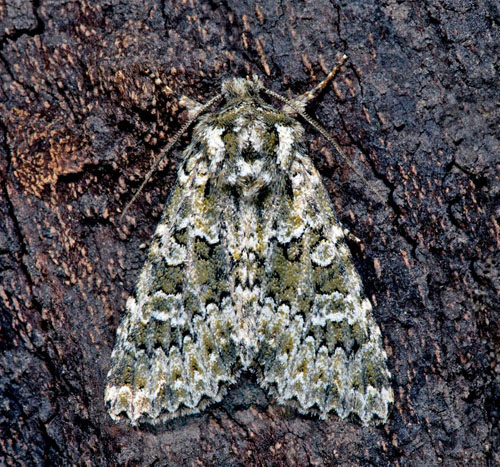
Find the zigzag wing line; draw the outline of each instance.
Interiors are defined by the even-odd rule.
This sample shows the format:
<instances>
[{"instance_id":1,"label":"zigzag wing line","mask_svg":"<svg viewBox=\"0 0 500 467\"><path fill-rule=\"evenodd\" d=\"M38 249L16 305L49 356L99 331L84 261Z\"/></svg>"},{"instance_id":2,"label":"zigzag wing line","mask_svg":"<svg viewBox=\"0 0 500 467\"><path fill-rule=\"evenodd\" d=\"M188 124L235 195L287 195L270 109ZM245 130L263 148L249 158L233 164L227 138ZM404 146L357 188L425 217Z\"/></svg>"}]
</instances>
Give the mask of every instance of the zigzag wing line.
<instances>
[{"instance_id":1,"label":"zigzag wing line","mask_svg":"<svg viewBox=\"0 0 500 467\"><path fill-rule=\"evenodd\" d=\"M342 228L335 218L328 195L316 170L308 157L297 151L290 169L292 193L283 196L275 218L276 230L269 237L270 251L266 264L267 288L262 298L263 306L267 306L274 311L263 316L261 327L262 338L260 360L262 367L262 386L269 389L276 395L278 402L295 406L304 413L316 413L324 417L333 410L342 418L354 413L365 423L386 420L393 397L386 361L387 357L382 345L379 327L373 319L371 303L364 295L360 278L352 263L349 251L344 241Z\"/></svg>"},{"instance_id":2,"label":"zigzag wing line","mask_svg":"<svg viewBox=\"0 0 500 467\"><path fill-rule=\"evenodd\" d=\"M188 155L188 159L180 172L178 181L154 236L147 260L141 272L134 297L128 298L126 314L117 332L117 341L111 357L112 366L109 372L105 398L112 418L118 419L125 414L133 424L142 421L156 422L183 414L200 412L209 402L221 400L229 384L234 382L239 373L235 367L237 355L231 335L231 329L234 318L233 304L227 281L221 281L220 277L227 277L229 264L223 235L221 231L219 193L207 194L208 173L203 154Z\"/></svg>"}]
</instances>

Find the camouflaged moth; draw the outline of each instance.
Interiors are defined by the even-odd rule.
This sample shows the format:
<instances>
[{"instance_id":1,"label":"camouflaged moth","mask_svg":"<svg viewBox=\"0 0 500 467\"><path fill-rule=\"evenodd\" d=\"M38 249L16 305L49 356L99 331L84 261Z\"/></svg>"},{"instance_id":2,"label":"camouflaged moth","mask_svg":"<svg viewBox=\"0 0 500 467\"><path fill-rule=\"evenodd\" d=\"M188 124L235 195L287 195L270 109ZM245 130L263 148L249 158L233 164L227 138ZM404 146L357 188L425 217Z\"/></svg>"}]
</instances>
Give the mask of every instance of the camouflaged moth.
<instances>
[{"instance_id":1,"label":"camouflaged moth","mask_svg":"<svg viewBox=\"0 0 500 467\"><path fill-rule=\"evenodd\" d=\"M243 370L253 371L259 384L273 395L278 403L292 406L306 414L316 414L323 418L333 411L343 418L355 413L363 423L386 421L393 396L381 334L344 240L344 231L336 218L327 192L308 154L302 125L296 119L298 114L317 127L303 111L307 102L316 96L337 71L340 63L318 87L291 101L264 87L260 79L230 79L223 84L221 93L203 106L189 101L193 116L180 133L196 120L190 144L185 149L177 180L152 240L148 256L117 333L105 397L112 419L128 418L131 423L160 421L196 412L221 399ZM268 95L286 103L279 111L263 98ZM219 110L210 112L210 106L225 101Z\"/></svg>"}]
</instances>

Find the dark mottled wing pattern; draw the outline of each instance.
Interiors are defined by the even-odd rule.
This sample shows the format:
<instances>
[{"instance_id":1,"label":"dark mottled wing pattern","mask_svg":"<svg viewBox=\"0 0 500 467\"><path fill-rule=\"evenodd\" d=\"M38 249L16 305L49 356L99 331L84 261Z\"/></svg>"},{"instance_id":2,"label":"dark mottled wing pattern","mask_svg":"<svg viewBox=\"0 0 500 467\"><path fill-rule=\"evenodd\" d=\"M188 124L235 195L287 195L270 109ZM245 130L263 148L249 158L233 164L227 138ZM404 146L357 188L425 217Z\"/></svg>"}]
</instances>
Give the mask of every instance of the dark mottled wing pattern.
<instances>
[{"instance_id":1,"label":"dark mottled wing pattern","mask_svg":"<svg viewBox=\"0 0 500 467\"><path fill-rule=\"evenodd\" d=\"M228 282L220 279L228 277L229 259L223 241L221 218L221 203L215 201L207 191L210 180L207 164L207 155L216 155L217 149L208 145L198 151L193 144L188 150L186 161L180 171L178 181L154 236L148 257L140 275L135 295L128 300L126 314L118 330L105 397L111 416L116 420L125 414L133 424L139 421L155 422L183 414L200 411L207 403L222 399L228 385L236 381L238 370L235 366L237 355L231 335L231 330L234 319L234 309Z\"/></svg>"},{"instance_id":2,"label":"dark mottled wing pattern","mask_svg":"<svg viewBox=\"0 0 500 467\"><path fill-rule=\"evenodd\" d=\"M354 412L364 422L386 420L393 395L379 328L373 318L370 301L364 296L360 278L353 266L341 227L335 218L328 195L317 172L308 156L296 151L290 169L291 192L282 195L275 219L276 229L271 235L266 263L266 277L263 298L269 305L263 307L261 326L260 363L263 369L262 385L274 392L279 402L296 406L303 413L318 413L323 417L333 410L343 418Z\"/></svg>"}]
</instances>

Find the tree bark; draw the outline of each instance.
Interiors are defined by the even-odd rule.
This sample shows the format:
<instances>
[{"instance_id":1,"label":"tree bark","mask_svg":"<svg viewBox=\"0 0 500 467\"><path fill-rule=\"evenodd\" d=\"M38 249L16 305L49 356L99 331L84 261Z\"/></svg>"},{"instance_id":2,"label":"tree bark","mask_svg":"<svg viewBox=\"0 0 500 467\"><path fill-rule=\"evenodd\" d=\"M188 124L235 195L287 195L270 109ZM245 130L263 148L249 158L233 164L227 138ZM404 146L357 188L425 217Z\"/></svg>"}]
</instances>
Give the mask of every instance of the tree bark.
<instances>
[{"instance_id":1,"label":"tree bark","mask_svg":"<svg viewBox=\"0 0 500 467\"><path fill-rule=\"evenodd\" d=\"M318 1L142 1L21 2L10 0L0 6L0 388L0 465L309 465L415 465L499 465L500 348L499 301L499 142L498 63L500 10L497 2L459 0L404 2L364 0ZM328 129L369 184L359 178L312 128L307 128L310 152L326 184L341 221L361 241L349 243L384 337L396 400L387 426L369 427L333 416L325 422L278 406L256 384L251 374L245 375L223 401L194 416L177 419L163 426L134 428L113 422L104 410L103 391L116 329L145 257L143 243L148 244L176 175L176 163L190 136L186 135L152 178L122 223L117 219L152 162L187 117L178 104L182 93L203 102L214 96L224 79L256 73L275 91L296 96L320 82L344 52L350 59L309 111ZM150 75L154 73L174 91L166 92Z\"/></svg>"}]
</instances>

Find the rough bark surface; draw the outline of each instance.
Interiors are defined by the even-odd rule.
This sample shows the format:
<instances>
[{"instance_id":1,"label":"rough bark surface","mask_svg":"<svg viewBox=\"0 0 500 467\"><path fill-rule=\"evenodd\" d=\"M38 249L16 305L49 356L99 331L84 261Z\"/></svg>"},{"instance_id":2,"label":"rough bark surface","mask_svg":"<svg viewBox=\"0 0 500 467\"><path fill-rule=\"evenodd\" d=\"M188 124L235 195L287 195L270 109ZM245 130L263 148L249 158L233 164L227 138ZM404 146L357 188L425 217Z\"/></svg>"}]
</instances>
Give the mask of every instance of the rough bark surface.
<instances>
[{"instance_id":1,"label":"rough bark surface","mask_svg":"<svg viewBox=\"0 0 500 467\"><path fill-rule=\"evenodd\" d=\"M496 1L457 0L406 2L365 0L317 1L114 1L6 0L0 4L0 465L253 465L436 465L498 465L500 388L499 261L499 39L500 9ZM124 224L117 219L153 158L187 118L177 103L181 93L203 101L214 95L223 79L257 72L274 91L297 94L319 82L345 51L350 61L310 110L339 142L369 182L369 186L348 168L322 138L310 130L310 150L334 201L339 218L360 241L350 245L375 310L389 356L396 402L387 426L366 428L353 420L308 418L275 405L248 374L221 403L200 414L154 428L136 429L112 422L103 405L104 381L118 323L143 262L147 245L175 177L175 165L187 135L139 197ZM154 70L176 92L167 96L147 74ZM387 202L381 204L371 189L376 189Z\"/></svg>"}]
</instances>

